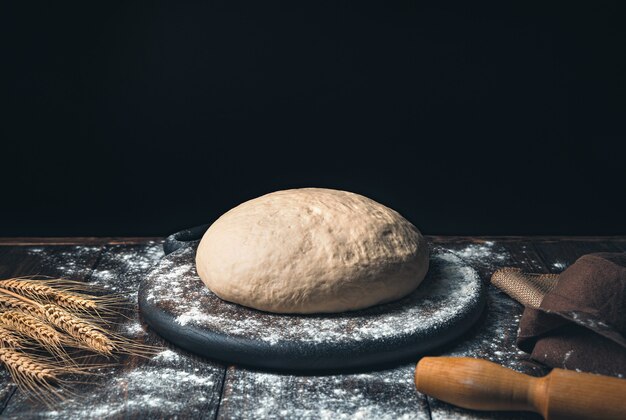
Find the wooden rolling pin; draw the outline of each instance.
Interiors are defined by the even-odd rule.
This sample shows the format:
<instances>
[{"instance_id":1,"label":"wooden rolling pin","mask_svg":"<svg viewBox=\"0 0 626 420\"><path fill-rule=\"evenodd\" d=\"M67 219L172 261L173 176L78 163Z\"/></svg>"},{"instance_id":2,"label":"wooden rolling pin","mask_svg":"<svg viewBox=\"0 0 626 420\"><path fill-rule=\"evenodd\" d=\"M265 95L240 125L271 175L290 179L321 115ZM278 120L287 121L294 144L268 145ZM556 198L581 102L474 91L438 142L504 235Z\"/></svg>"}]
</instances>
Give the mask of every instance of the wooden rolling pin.
<instances>
[{"instance_id":1,"label":"wooden rolling pin","mask_svg":"<svg viewBox=\"0 0 626 420\"><path fill-rule=\"evenodd\" d=\"M555 368L547 376L538 378L525 375L484 360L470 358L438 357L423 357L417 365L415 372L415 383L418 391L455 405L465 408L479 410L532 411L540 414L546 419L626 419L626 380L605 376L569 371Z\"/></svg>"}]
</instances>

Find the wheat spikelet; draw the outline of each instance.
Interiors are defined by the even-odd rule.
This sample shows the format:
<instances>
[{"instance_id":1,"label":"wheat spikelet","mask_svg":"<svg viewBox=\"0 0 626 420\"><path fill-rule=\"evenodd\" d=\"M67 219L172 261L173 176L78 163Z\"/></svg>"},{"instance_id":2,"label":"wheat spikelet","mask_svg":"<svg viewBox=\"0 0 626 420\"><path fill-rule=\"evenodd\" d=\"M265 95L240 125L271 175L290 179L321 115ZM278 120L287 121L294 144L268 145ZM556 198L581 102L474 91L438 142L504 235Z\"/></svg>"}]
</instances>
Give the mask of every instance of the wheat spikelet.
<instances>
[{"instance_id":1,"label":"wheat spikelet","mask_svg":"<svg viewBox=\"0 0 626 420\"><path fill-rule=\"evenodd\" d=\"M41 317L44 315L42 307L40 305L32 304L23 300L10 296L6 295L2 295L0 299L0 308L3 308L4 310L15 311L26 313L32 315L36 317Z\"/></svg>"},{"instance_id":2,"label":"wheat spikelet","mask_svg":"<svg viewBox=\"0 0 626 420\"><path fill-rule=\"evenodd\" d=\"M0 359L9 369L13 373L18 377L24 378L30 381L41 382L48 383L57 379L58 367L50 364L43 363L26 354L12 349L0 347Z\"/></svg>"},{"instance_id":3,"label":"wheat spikelet","mask_svg":"<svg viewBox=\"0 0 626 420\"><path fill-rule=\"evenodd\" d=\"M5 365L18 385L36 398L51 406L63 395L58 391L68 385L76 383L58 377L71 373L90 374L94 369L107 366L99 364L85 365L75 353L67 354L66 348L87 350L109 357L121 352L142 357L148 357L156 353L156 347L136 343L122 336L106 330L99 324L99 320L109 325L102 316L123 316L124 298L119 295L93 295L80 292L104 291L83 283L61 279L42 280L31 277L0 280L0 362ZM40 357L44 351L48 352L53 358Z\"/></svg>"},{"instance_id":4,"label":"wheat spikelet","mask_svg":"<svg viewBox=\"0 0 626 420\"><path fill-rule=\"evenodd\" d=\"M96 352L102 354L109 356L116 348L115 344L105 333L100 327L77 316L63 309L51 304L48 304L44 306L44 312L47 320L54 326L67 333L76 340L78 344Z\"/></svg>"},{"instance_id":5,"label":"wheat spikelet","mask_svg":"<svg viewBox=\"0 0 626 420\"><path fill-rule=\"evenodd\" d=\"M65 353L61 346L64 340L60 334L52 327L32 315L15 311L7 311L0 314L0 323L14 331L19 333L36 341L55 354L63 356Z\"/></svg>"},{"instance_id":6,"label":"wheat spikelet","mask_svg":"<svg viewBox=\"0 0 626 420\"><path fill-rule=\"evenodd\" d=\"M15 348L20 348L25 344L24 339L14 334L9 330L0 326L0 347L4 347L7 346Z\"/></svg>"},{"instance_id":7,"label":"wheat spikelet","mask_svg":"<svg viewBox=\"0 0 626 420\"><path fill-rule=\"evenodd\" d=\"M43 279L37 280L25 277L23 278L15 278L0 281L0 288L4 289L36 301L40 303L55 303L60 306L67 309L91 313L96 312L101 319L100 312L112 314L118 314L118 310L123 299L119 296L97 296L81 293L81 291L94 290L98 290L98 287L89 287L84 283L62 279Z\"/></svg>"},{"instance_id":8,"label":"wheat spikelet","mask_svg":"<svg viewBox=\"0 0 626 420\"><path fill-rule=\"evenodd\" d=\"M53 298L54 302L58 305L64 308L72 309L81 311L85 311L92 310L94 311L98 309L98 305L96 301L81 295L75 294L71 294L67 292L57 292Z\"/></svg>"},{"instance_id":9,"label":"wheat spikelet","mask_svg":"<svg viewBox=\"0 0 626 420\"><path fill-rule=\"evenodd\" d=\"M65 387L68 383L60 378L63 375L72 373L75 374L87 374L90 367L80 368L71 366L67 366L43 357L19 351L15 349L0 347L0 362L5 365L12 377L15 383L32 397L44 403L50 408L64 395L59 391L62 390L68 391Z\"/></svg>"},{"instance_id":10,"label":"wheat spikelet","mask_svg":"<svg viewBox=\"0 0 626 420\"><path fill-rule=\"evenodd\" d=\"M42 282L23 279L8 279L6 280L0 281L0 287L7 289L15 293L35 299L50 299L54 297L57 292L53 288L46 285Z\"/></svg>"}]
</instances>

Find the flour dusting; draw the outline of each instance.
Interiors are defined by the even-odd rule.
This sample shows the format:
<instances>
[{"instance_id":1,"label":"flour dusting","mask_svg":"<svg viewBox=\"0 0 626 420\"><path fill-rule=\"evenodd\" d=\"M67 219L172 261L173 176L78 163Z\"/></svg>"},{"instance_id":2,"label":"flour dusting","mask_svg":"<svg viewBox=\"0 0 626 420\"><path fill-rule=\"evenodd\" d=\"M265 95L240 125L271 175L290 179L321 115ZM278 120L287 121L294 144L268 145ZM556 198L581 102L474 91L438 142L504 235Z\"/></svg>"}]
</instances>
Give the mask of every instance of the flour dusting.
<instances>
[{"instance_id":1,"label":"flour dusting","mask_svg":"<svg viewBox=\"0 0 626 420\"><path fill-rule=\"evenodd\" d=\"M228 336L263 342L273 345L283 341L305 343L332 343L336 345L361 341L369 344L406 336L423 335L426 330L436 330L454 323L480 298L481 282L475 271L450 252L435 252L431 257L431 267L425 280L415 292L401 300L360 311L334 314L298 315L285 315L262 312L223 301L209 291L196 274L194 261L195 247L187 247L163 259L147 278L144 287L146 301L173 316L181 327L192 325Z\"/></svg>"},{"instance_id":2,"label":"flour dusting","mask_svg":"<svg viewBox=\"0 0 626 420\"><path fill-rule=\"evenodd\" d=\"M25 394L17 391L2 414L4 418L17 419L25 418L24 413L13 411L17 407L33 406L27 417L64 419L71 418L155 418L167 413L185 418L211 413L219 396L224 372L223 367L175 348L164 348L150 359L121 357L122 359L109 361L113 366L99 369L89 381L72 390L73 394L62 392L63 396L52 409L29 400ZM80 246L65 246L46 249L39 247L28 247L27 252L40 260L47 271L32 273L69 278L83 278L88 282L102 287L106 290L119 293L126 298L131 309L118 329L121 334L154 345L165 345L140 320L136 305L136 296L139 284L151 267L161 259L163 252L161 244L156 241L138 245L112 245L104 247ZM75 379L84 381L84 377Z\"/></svg>"},{"instance_id":3,"label":"flour dusting","mask_svg":"<svg viewBox=\"0 0 626 420\"><path fill-rule=\"evenodd\" d=\"M92 418L96 419L125 417L132 418L139 416L150 417L150 413L157 415L164 413L182 413L193 405L208 406L211 394L215 392L221 381L221 372L210 364L201 371L188 367L185 359L181 356L174 359L176 364L165 364L166 359L160 358L160 364L141 366L125 372L118 368L109 371L101 380L89 385L77 396L68 396L53 411L42 411L41 416L49 418ZM178 397L182 391L188 393L185 398ZM187 398L195 398L194 403L190 404Z\"/></svg>"},{"instance_id":4,"label":"flour dusting","mask_svg":"<svg viewBox=\"0 0 626 420\"><path fill-rule=\"evenodd\" d=\"M49 249L45 249L41 247L25 247L28 254L38 258L41 263L40 265L46 267L43 270L35 265L33 272L28 274L71 279L78 278L83 278L90 273L95 262L101 251L100 247L93 246L73 245L55 247L53 252Z\"/></svg>"},{"instance_id":5,"label":"flour dusting","mask_svg":"<svg viewBox=\"0 0 626 420\"><path fill-rule=\"evenodd\" d=\"M428 419L431 410L432 419L455 418L478 418L477 414L428 398L416 392L413 382L414 362L388 370L368 373L310 376L280 374L229 367L225 378L229 385L224 391L217 418L235 418L252 419L263 418L338 419ZM221 390L225 367L171 347L160 352L149 360L121 361L121 367L104 369L78 396L67 396L52 411L44 407L31 413L33 418L141 418L162 417L166 412L173 418L213 418ZM516 330L523 307L490 285L488 289L486 313L476 326L461 339L440 350L436 354L476 357L494 361L522 372L534 374L546 373L515 346ZM139 282L163 255L160 245L155 243L147 247L114 247L103 255L91 279L104 287L134 296ZM495 267L510 264L509 256L497 242L488 242L478 245L473 244L460 249L436 247L436 251L452 251L474 268L487 275ZM71 277L72 272L89 275L90 268L100 252L96 247L71 247L63 258L46 255L46 250L33 246L30 251L39 258L46 258L66 270L60 273L37 273ZM147 340L158 340L155 334L144 326L135 312L122 327L125 334ZM190 304L178 316L182 327L208 321L202 306ZM183 278L195 277L193 264L185 268L172 264L157 267L173 277L182 273ZM25 414L13 411L13 407L26 406L23 394L18 393L12 398L22 402L8 405L2 415L7 418L23 418ZM389 333L370 329L364 324L355 324L363 337ZM275 329L264 334L268 343L276 343L282 339L281 330ZM177 285L167 283L162 286L172 288L178 296L186 291L186 285L179 280ZM239 325L244 332L249 327L240 318L231 324ZM456 272L464 278L468 273ZM159 299L154 293L150 299ZM200 295L193 295L191 301Z\"/></svg>"},{"instance_id":6,"label":"flour dusting","mask_svg":"<svg viewBox=\"0 0 626 420\"><path fill-rule=\"evenodd\" d=\"M253 371L245 369L228 369L226 381L232 385L233 393L225 393L221 405L220 418L267 419L285 418L334 420L339 419L412 419L425 420L429 419L425 398L415 391L413 380L414 365L410 364L392 369L369 373L317 376L295 376ZM253 408L247 405L247 401L255 401ZM283 393L289 393L288 398Z\"/></svg>"},{"instance_id":7,"label":"flour dusting","mask_svg":"<svg viewBox=\"0 0 626 420\"><path fill-rule=\"evenodd\" d=\"M500 245L496 242L492 241L485 241L481 243L472 243L460 248L450 249L436 245L435 250L447 250L453 253L476 269L483 269L492 271L503 266L510 264L511 260L510 254Z\"/></svg>"}]
</instances>

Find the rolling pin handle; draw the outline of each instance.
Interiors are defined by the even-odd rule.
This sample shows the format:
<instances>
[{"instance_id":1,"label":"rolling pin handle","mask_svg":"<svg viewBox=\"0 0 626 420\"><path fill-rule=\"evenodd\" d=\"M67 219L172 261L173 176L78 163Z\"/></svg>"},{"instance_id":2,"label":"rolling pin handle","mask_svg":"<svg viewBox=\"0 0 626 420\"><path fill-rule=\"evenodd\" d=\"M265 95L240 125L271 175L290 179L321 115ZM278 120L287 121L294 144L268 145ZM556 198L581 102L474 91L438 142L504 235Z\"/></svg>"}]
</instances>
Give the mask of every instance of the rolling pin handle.
<instances>
[{"instance_id":1,"label":"rolling pin handle","mask_svg":"<svg viewBox=\"0 0 626 420\"><path fill-rule=\"evenodd\" d=\"M417 364L415 372L415 384L418 391L461 407L476 410L531 411L541 414L544 418L552 420L569 419L626 419L626 380L606 376L575 372L556 368L545 377L537 378L525 375L484 360L469 358L439 357L425 357Z\"/></svg>"},{"instance_id":2,"label":"rolling pin handle","mask_svg":"<svg viewBox=\"0 0 626 420\"><path fill-rule=\"evenodd\" d=\"M493 363L478 359L468 358L436 357L423 357L416 366L415 377L415 383L418 391L462 407L477 410L505 410L536 411L531 402L532 386L537 379L515 372Z\"/></svg>"}]
</instances>

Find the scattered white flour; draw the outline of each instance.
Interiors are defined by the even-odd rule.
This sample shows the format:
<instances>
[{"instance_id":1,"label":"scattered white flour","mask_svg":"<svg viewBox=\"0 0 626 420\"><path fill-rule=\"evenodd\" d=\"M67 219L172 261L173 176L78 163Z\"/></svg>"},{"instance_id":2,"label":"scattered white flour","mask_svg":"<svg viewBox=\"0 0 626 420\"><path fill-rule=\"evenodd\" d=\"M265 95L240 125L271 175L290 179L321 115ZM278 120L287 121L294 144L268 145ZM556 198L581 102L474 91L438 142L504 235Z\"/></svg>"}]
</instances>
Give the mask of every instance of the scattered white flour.
<instances>
[{"instance_id":1,"label":"scattered white flour","mask_svg":"<svg viewBox=\"0 0 626 420\"><path fill-rule=\"evenodd\" d=\"M478 418L472 413L440 402L417 393L413 383L414 363L379 372L352 374L309 376L270 373L230 367L225 378L229 385L224 391L219 413L215 413L224 375L224 366L172 348L161 352L150 359L140 359L130 362L122 360L122 367L106 369L77 395L62 399L54 412L45 407L32 408L31 418L148 418L161 416L165 413L180 418L233 418L254 419L260 418L343 419L427 419L430 406L432 419L455 418ZM437 354L484 358L525 373L537 374L546 373L515 346L516 330L523 307L492 287L488 287L487 313L463 339L437 350ZM160 259L162 253L159 244L147 248L121 249L103 254L93 281L131 295L137 288L149 267ZM486 274L495 266L506 265L509 257L497 243L489 242L479 245L470 245L460 250L449 249ZM151 340L159 340L149 329L145 332L135 311L122 331ZM179 320L187 325L204 321L202 307L192 303L179 314L187 317ZM13 411L14 407L25 407L28 403L18 390L3 413L6 418L23 418L23 413ZM78 269L98 255L98 249L86 250L79 259L68 252L69 265ZM375 324L355 323L355 327L364 338L376 334L389 334L389 330L375 331L370 328ZM177 285L169 284L177 294L185 292L187 286L180 278ZM274 329L268 343L279 342L281 331ZM181 270L173 265L163 267L166 273ZM33 253L45 259L45 252L32 247ZM403 324L410 324L412 315L409 311ZM114 276L119 266L125 273L121 276ZM443 302L436 296L432 301L436 306ZM459 277L469 274L455 270ZM304 332L304 337L310 337L310 332ZM189 278L186 270L182 278ZM234 320L235 326L243 320Z\"/></svg>"},{"instance_id":2,"label":"scattered white flour","mask_svg":"<svg viewBox=\"0 0 626 420\"><path fill-rule=\"evenodd\" d=\"M449 252L435 252L431 257L431 267L425 280L415 292L401 300L383 305L356 312L322 315L286 315L265 313L223 301L209 291L196 274L194 260L195 248L188 247L166 257L146 279L146 301L175 317L180 326L193 325L229 336L265 342L272 345L282 341L305 343L343 343L383 341L405 336L418 336L454 324L480 298L481 280L473 269Z\"/></svg>"},{"instance_id":3,"label":"scattered white flour","mask_svg":"<svg viewBox=\"0 0 626 420\"><path fill-rule=\"evenodd\" d=\"M40 265L33 268L34 272L25 274L40 275L54 277L60 277L70 279L81 279L90 273L97 258L101 251L101 247L74 245L54 247L54 251L50 252L50 248L34 247L29 247L25 248L29 255L35 256L41 261Z\"/></svg>"},{"instance_id":4,"label":"scattered white flour","mask_svg":"<svg viewBox=\"0 0 626 420\"><path fill-rule=\"evenodd\" d=\"M415 363L410 363L392 369L373 373L314 376L284 375L237 368L227 370L228 392L224 393L218 417L252 419L260 418L345 419L359 418L374 419L426 419L430 408L432 419L470 419L483 418L473 413L428 397L428 405L425 396L416 392L413 380ZM527 354L515 347L516 331L523 307L500 292L489 286L486 316L462 339L437 351L436 355L451 356L462 356L486 359L527 374L539 375L547 373L544 368L530 360Z\"/></svg>"},{"instance_id":5,"label":"scattered white flour","mask_svg":"<svg viewBox=\"0 0 626 420\"><path fill-rule=\"evenodd\" d=\"M155 360L160 360L171 361L178 360L180 356L175 352L169 349L167 349L162 351L152 358Z\"/></svg>"},{"instance_id":6,"label":"scattered white flour","mask_svg":"<svg viewBox=\"0 0 626 420\"><path fill-rule=\"evenodd\" d=\"M183 413L191 408L199 413L202 406L208 407L211 394L219 390L223 376L220 370L210 367L202 372L191 372L184 367L169 367L168 366L140 366L128 372L109 373L106 380L96 381L81 392L79 396L72 396L66 399L53 411L42 410L39 414L43 417L52 418L100 418L122 417L131 418L157 416L163 413ZM13 398L23 398L20 394ZM12 413L6 413L10 419ZM87 392L93 387L92 393Z\"/></svg>"},{"instance_id":7,"label":"scattered white flour","mask_svg":"<svg viewBox=\"0 0 626 420\"><path fill-rule=\"evenodd\" d=\"M141 323L137 320L130 320L130 321L123 325L123 328L126 333L131 336L134 337L141 335L143 335L145 332L144 328Z\"/></svg>"},{"instance_id":8,"label":"scattered white flour","mask_svg":"<svg viewBox=\"0 0 626 420\"><path fill-rule=\"evenodd\" d=\"M447 250L453 253L471 265L475 268L484 268L492 270L505 266L510 262L511 258L508 252L494 241L487 241L480 243L472 243L458 249L456 248L447 248L436 246L435 249Z\"/></svg>"},{"instance_id":9,"label":"scattered white flour","mask_svg":"<svg viewBox=\"0 0 626 420\"><path fill-rule=\"evenodd\" d=\"M164 253L160 242L150 241L145 244L137 245L108 245L103 247L91 246L61 246L45 250L40 247L26 247L28 253L40 259L41 263L33 269L32 275L43 275L51 277L59 277L71 280L80 280L99 285L113 292L122 293L131 300L135 298L139 282L152 266L160 260Z\"/></svg>"},{"instance_id":10,"label":"scattered white flour","mask_svg":"<svg viewBox=\"0 0 626 420\"><path fill-rule=\"evenodd\" d=\"M563 262L559 261L558 261L552 264L553 269L554 268L560 270L562 270L566 268L567 264Z\"/></svg>"},{"instance_id":11,"label":"scattered white flour","mask_svg":"<svg viewBox=\"0 0 626 420\"><path fill-rule=\"evenodd\" d=\"M164 349L150 359L122 357L118 366L99 369L97 375L73 389L74 395L67 394L57 402L53 410L30 400L20 391L16 392L2 414L3 418L23 419L25 414L15 409L21 407L32 407L27 417L38 418L156 418L164 413L177 414L182 418L200 417L214 410L220 393L224 374L224 367L173 348ZM136 305L136 295L139 284L151 267L161 259L163 252L160 243L152 242L147 244L128 246L105 246L103 252L101 247L65 246L51 250L38 247L28 248L28 252L40 259L45 270L32 273L76 279L85 279L124 296L133 310L128 313L129 318L120 327L120 333L151 344L166 345L163 341L141 325ZM96 270L91 269L97 261ZM110 360L114 365L118 361ZM84 381L84 377L75 379Z\"/></svg>"},{"instance_id":12,"label":"scattered white flour","mask_svg":"<svg viewBox=\"0 0 626 420\"><path fill-rule=\"evenodd\" d=\"M296 376L254 371L243 369L228 369L226 379L232 392L224 392L218 418L264 419L269 418L329 419L428 419L428 411L424 397L415 391L413 380L413 363L396 368L372 373L314 376Z\"/></svg>"},{"instance_id":13,"label":"scattered white flour","mask_svg":"<svg viewBox=\"0 0 626 420\"><path fill-rule=\"evenodd\" d=\"M562 364L563 368L567 368L566 365L569 359L574 352L574 350L569 350L565 355Z\"/></svg>"},{"instance_id":14,"label":"scattered white flour","mask_svg":"<svg viewBox=\"0 0 626 420\"><path fill-rule=\"evenodd\" d=\"M93 270L88 279L90 282L101 285L110 291L124 295L130 300L135 301L137 296L138 284L148 272L151 267L159 261L164 254L160 243L152 242L144 246L134 248L120 245L108 247L102 255L95 270Z\"/></svg>"}]
</instances>

